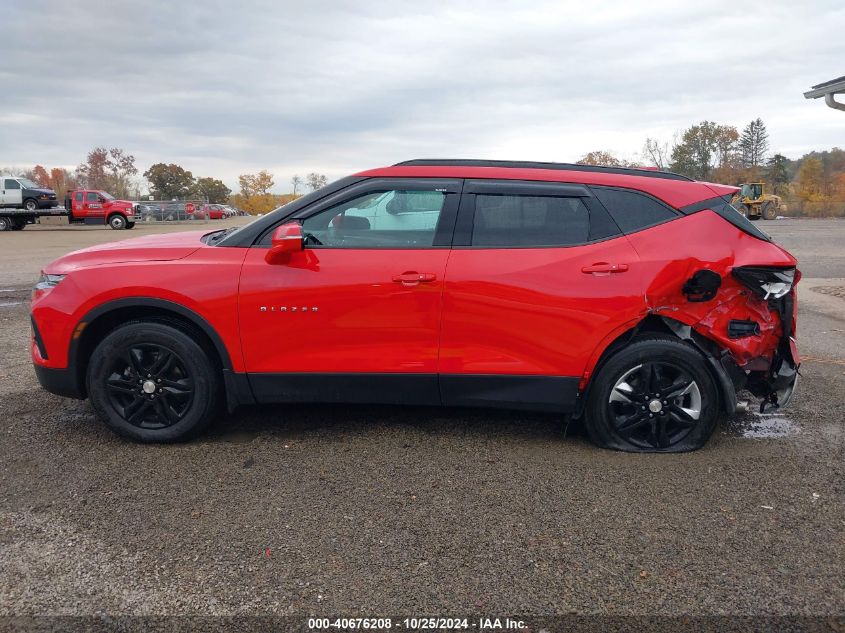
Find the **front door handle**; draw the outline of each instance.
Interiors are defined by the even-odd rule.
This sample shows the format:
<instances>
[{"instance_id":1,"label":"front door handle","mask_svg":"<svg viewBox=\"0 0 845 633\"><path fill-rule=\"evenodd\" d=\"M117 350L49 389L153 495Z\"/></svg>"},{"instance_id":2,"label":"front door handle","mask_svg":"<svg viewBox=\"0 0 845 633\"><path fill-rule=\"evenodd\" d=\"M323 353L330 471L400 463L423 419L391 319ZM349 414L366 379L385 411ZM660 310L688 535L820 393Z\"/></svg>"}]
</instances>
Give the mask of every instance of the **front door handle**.
<instances>
[{"instance_id":1,"label":"front door handle","mask_svg":"<svg viewBox=\"0 0 845 633\"><path fill-rule=\"evenodd\" d=\"M407 286L416 285L420 283L428 283L436 281L436 274L432 273L419 273L415 271L407 271L407 272L393 276L392 281L397 283L401 283Z\"/></svg>"},{"instance_id":2,"label":"front door handle","mask_svg":"<svg viewBox=\"0 0 845 633\"><path fill-rule=\"evenodd\" d=\"M586 274L603 275L614 273L628 272L628 264L612 264L605 262L599 262L592 265L582 267L581 271Z\"/></svg>"}]
</instances>

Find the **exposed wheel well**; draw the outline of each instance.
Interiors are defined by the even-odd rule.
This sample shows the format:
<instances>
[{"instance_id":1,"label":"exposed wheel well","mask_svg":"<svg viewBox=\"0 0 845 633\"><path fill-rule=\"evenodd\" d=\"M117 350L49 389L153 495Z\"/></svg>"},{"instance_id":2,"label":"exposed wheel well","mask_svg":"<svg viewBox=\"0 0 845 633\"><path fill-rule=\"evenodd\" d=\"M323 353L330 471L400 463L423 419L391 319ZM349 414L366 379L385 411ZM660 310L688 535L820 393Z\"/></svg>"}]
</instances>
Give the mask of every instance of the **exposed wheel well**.
<instances>
[{"instance_id":1,"label":"exposed wheel well","mask_svg":"<svg viewBox=\"0 0 845 633\"><path fill-rule=\"evenodd\" d=\"M590 387L594 379L608 359L614 355L617 351L643 335L653 335L657 334L688 342L708 361L708 367L714 380L719 387L720 405L729 415L734 412L736 405L736 388L727 372L721 365L720 351L717 345L679 321L650 314L633 327L621 334L609 344L600 357L592 371L588 382L580 398L576 415L581 416L589 394ZM688 330L688 336L682 336L677 332Z\"/></svg>"},{"instance_id":2,"label":"exposed wheel well","mask_svg":"<svg viewBox=\"0 0 845 633\"><path fill-rule=\"evenodd\" d=\"M180 313L157 306L132 305L113 309L98 316L87 324L75 345L71 349L72 358L68 359L76 365L77 379L83 394L87 396L85 384L89 360L97 344L109 333L121 325L132 322L156 322L165 324L178 329L190 335L207 353L218 373L222 374L224 361L215 343L207 333L189 318Z\"/></svg>"}]
</instances>

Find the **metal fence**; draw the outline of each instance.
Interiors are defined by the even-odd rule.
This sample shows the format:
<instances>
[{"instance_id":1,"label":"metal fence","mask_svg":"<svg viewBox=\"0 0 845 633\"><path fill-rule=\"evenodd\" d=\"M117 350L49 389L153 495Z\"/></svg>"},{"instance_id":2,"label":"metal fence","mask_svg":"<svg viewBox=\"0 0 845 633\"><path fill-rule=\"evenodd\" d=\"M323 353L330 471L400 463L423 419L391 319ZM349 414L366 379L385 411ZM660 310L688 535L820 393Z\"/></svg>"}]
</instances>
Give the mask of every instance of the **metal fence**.
<instances>
[{"instance_id":1,"label":"metal fence","mask_svg":"<svg viewBox=\"0 0 845 633\"><path fill-rule=\"evenodd\" d=\"M169 200L140 200L138 204L137 221L149 222L201 221L206 223L240 214L240 212L228 206L216 204L208 204L202 201L192 200L179 201Z\"/></svg>"}]
</instances>

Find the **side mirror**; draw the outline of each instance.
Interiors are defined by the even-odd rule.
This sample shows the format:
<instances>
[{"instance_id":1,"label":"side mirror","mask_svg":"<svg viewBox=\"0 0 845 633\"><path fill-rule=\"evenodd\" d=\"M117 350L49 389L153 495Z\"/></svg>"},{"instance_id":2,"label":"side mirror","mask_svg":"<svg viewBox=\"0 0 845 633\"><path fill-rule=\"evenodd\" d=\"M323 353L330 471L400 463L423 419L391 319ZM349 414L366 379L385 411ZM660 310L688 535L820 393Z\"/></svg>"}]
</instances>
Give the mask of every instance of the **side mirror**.
<instances>
[{"instance_id":1,"label":"side mirror","mask_svg":"<svg viewBox=\"0 0 845 633\"><path fill-rule=\"evenodd\" d=\"M274 230L271 240L271 247L265 256L265 262L272 264L281 263L286 259L289 254L303 250L304 242L302 228L300 224L293 222L281 225Z\"/></svg>"}]
</instances>

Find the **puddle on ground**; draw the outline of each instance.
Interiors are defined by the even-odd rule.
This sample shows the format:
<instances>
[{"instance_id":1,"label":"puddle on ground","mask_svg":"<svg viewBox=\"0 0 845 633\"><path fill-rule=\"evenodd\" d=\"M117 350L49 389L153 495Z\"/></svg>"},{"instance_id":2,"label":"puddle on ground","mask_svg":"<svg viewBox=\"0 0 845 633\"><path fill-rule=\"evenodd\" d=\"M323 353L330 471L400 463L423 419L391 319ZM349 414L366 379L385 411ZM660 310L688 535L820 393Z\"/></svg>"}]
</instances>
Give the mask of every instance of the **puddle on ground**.
<instances>
[{"instance_id":1,"label":"puddle on ground","mask_svg":"<svg viewBox=\"0 0 845 633\"><path fill-rule=\"evenodd\" d=\"M756 439L774 439L792 436L799 432L799 425L779 412L761 413L754 412L734 421L735 429L738 435L745 438Z\"/></svg>"}]
</instances>

